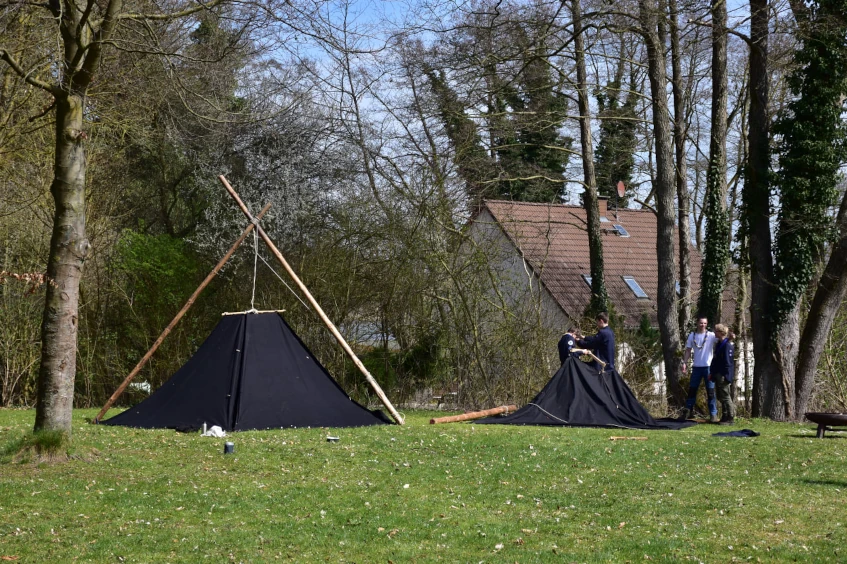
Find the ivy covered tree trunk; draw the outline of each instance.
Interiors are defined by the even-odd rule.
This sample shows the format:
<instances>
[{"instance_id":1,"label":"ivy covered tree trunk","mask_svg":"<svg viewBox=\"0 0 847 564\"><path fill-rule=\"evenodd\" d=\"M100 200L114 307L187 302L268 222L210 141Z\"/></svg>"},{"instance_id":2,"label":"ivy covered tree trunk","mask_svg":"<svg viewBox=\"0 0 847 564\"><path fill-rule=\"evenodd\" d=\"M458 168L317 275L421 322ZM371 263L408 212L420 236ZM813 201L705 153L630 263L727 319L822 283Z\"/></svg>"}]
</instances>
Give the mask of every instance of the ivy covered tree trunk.
<instances>
[{"instance_id":1,"label":"ivy covered tree trunk","mask_svg":"<svg viewBox=\"0 0 847 564\"><path fill-rule=\"evenodd\" d=\"M79 289L83 265L90 248L85 232L85 189L86 159L84 147L85 135L83 129L83 96L72 94L58 97L56 107L56 136L54 174L51 191L56 207L46 276L53 282L47 285L42 327L42 351L38 385L35 430L60 430L70 437L76 366Z\"/></svg>"},{"instance_id":2,"label":"ivy covered tree trunk","mask_svg":"<svg viewBox=\"0 0 847 564\"><path fill-rule=\"evenodd\" d=\"M713 323L721 322L722 297L729 257L730 225L726 205L727 189L726 176L727 100L727 36L726 32L727 10L725 0L712 0L711 6L712 22L712 90L710 152L707 174L705 212L706 220L705 253L701 277L701 289L698 307L700 316L705 316Z\"/></svg>"},{"instance_id":3,"label":"ivy covered tree trunk","mask_svg":"<svg viewBox=\"0 0 847 564\"><path fill-rule=\"evenodd\" d=\"M655 0L639 0L640 27L646 43L655 140L656 174L654 185L657 214L657 233L658 293L657 297L658 317L667 385L671 391L679 386L681 347L676 307L676 292L675 287L676 273L674 252L675 202L676 189L674 179L673 154L670 129L671 122L667 100L666 62L664 53L665 31L661 24L665 10L659 8Z\"/></svg>"},{"instance_id":4,"label":"ivy covered tree trunk","mask_svg":"<svg viewBox=\"0 0 847 564\"><path fill-rule=\"evenodd\" d=\"M604 277L603 254L603 244L600 229L600 223L591 129L590 108L588 94L584 47L583 29L581 13L580 0L572 0L572 12L574 31L574 42L577 77L577 87L580 133L584 178L584 203L587 213L592 297L586 313L591 317L602 311L607 311L608 301Z\"/></svg>"},{"instance_id":5,"label":"ivy covered tree trunk","mask_svg":"<svg viewBox=\"0 0 847 564\"><path fill-rule=\"evenodd\" d=\"M838 217L839 238L833 246L827 265L819 281L800 340L801 345L797 365L795 381L795 419L802 418L807 409L815 381L815 375L820 358L825 348L827 338L830 333L834 319L847 293L847 191L844 192Z\"/></svg>"},{"instance_id":6,"label":"ivy covered tree trunk","mask_svg":"<svg viewBox=\"0 0 847 564\"><path fill-rule=\"evenodd\" d=\"M847 81L847 7L843 0L819 0L812 3L792 6L797 20L801 47L794 55L795 69L788 78L789 88L794 97L774 128L779 137L779 165L776 177L780 203L775 251L775 280L779 281L771 291L772 339L782 373L781 398L775 392L766 395L766 414L775 418L795 418L800 416L794 405L795 395L794 384L799 338L799 305L817 273L828 243L833 239L834 226L830 210L837 202L841 168L847 159L845 127L842 119ZM809 382L804 382L803 394L808 398ZM807 363L803 369L807 378L810 368ZM784 414L776 410L784 406ZM802 346L814 345L803 341Z\"/></svg>"}]
</instances>

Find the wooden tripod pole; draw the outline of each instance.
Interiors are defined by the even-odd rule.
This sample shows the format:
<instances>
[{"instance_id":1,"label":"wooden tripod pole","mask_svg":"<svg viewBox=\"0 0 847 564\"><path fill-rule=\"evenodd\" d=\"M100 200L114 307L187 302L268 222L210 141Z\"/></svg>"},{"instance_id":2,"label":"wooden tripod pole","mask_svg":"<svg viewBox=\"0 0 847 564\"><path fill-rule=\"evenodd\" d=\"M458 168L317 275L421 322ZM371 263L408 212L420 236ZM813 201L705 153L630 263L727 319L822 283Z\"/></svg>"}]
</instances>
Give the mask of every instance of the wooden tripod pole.
<instances>
[{"instance_id":1,"label":"wooden tripod pole","mask_svg":"<svg viewBox=\"0 0 847 564\"><path fill-rule=\"evenodd\" d=\"M278 249L261 227L257 225L258 233L288 274L300 289L311 305L347 354L364 376L383 404L397 423L403 426L404 420L395 409L377 382L354 352L304 284L296 274ZM224 176L220 174L218 178L226 189L236 202L247 218L253 221L253 217L246 206Z\"/></svg>"},{"instance_id":2,"label":"wooden tripod pole","mask_svg":"<svg viewBox=\"0 0 847 564\"><path fill-rule=\"evenodd\" d=\"M255 227L255 223L250 223L227 252L202 282L147 352L112 395L95 418L93 422L98 423L141 370L173 329L192 305L199 295L226 263ZM262 218L271 206L269 202L260 212L255 221Z\"/></svg>"}]
</instances>

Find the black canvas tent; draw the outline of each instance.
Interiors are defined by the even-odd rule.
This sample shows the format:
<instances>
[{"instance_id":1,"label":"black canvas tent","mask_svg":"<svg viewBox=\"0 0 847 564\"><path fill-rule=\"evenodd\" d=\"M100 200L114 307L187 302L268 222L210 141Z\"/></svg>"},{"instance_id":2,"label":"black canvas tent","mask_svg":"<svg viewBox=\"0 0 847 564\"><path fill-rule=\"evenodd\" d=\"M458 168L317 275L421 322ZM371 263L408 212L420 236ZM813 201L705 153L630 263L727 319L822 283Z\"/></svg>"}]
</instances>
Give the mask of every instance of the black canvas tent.
<instances>
[{"instance_id":1,"label":"black canvas tent","mask_svg":"<svg viewBox=\"0 0 847 564\"><path fill-rule=\"evenodd\" d=\"M671 419L654 419L638 401L621 376L615 370L600 372L576 358L568 358L549 382L533 400L512 414L504 417L492 417L476 421L482 424L537 425L604 427L635 429L679 429L697 424L691 421L679 421Z\"/></svg>"},{"instance_id":2,"label":"black canvas tent","mask_svg":"<svg viewBox=\"0 0 847 564\"><path fill-rule=\"evenodd\" d=\"M350 427L383 424L392 422L380 411L370 411L350 398L316 359L279 313L272 312L225 315L195 354L164 384L145 400L101 424L146 428L200 429L205 422L208 426L217 425L226 431L302 427Z\"/></svg>"}]
</instances>

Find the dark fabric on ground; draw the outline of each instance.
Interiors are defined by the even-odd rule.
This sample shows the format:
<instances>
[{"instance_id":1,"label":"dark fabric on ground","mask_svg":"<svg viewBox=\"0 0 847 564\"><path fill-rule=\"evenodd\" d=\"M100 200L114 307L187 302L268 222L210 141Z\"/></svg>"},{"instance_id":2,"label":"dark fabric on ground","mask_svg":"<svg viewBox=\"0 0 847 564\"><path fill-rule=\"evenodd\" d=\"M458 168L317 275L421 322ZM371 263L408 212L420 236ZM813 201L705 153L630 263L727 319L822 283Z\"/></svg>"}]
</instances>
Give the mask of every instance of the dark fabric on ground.
<instances>
[{"instance_id":1,"label":"dark fabric on ground","mask_svg":"<svg viewBox=\"0 0 847 564\"><path fill-rule=\"evenodd\" d=\"M278 313L225 315L197 352L164 384L145 400L102 424L147 428L200 429L205 422L209 428L215 424L227 431L298 427L350 427L383 424L392 422L380 411L371 412L351 399L322 366Z\"/></svg>"},{"instance_id":2,"label":"dark fabric on ground","mask_svg":"<svg viewBox=\"0 0 847 564\"><path fill-rule=\"evenodd\" d=\"M729 432L714 433L712 436L719 437L757 437L761 434L749 429L743 429Z\"/></svg>"},{"instance_id":3,"label":"dark fabric on ground","mask_svg":"<svg viewBox=\"0 0 847 564\"><path fill-rule=\"evenodd\" d=\"M605 427L636 429L680 429L695 425L694 421L678 421L674 419L654 419L638 401L617 371L607 371L600 374L589 365L575 358L568 358L559 370L537 396L529 403L514 413L504 417L493 417L475 421L482 424L537 425Z\"/></svg>"}]
</instances>

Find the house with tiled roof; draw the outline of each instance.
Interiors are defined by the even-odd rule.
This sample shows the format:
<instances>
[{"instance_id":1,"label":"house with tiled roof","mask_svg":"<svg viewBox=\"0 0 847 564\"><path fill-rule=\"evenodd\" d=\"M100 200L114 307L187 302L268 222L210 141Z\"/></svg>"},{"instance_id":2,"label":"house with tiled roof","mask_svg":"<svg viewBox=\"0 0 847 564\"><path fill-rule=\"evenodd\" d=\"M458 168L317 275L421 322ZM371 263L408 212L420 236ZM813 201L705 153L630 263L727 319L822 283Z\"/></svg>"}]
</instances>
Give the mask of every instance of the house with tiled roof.
<instances>
[{"instance_id":1,"label":"house with tiled roof","mask_svg":"<svg viewBox=\"0 0 847 564\"><path fill-rule=\"evenodd\" d=\"M588 242L586 210L582 206L544 204L489 200L484 202L470 225L472 239L493 256L503 284L518 289L522 283L531 288L533 284L550 322L560 327L582 317L590 299L590 259ZM606 198L600 198L600 209L605 281L609 299L627 327L638 327L643 314L647 315L652 325L657 327L657 220L652 210L608 209ZM698 294L702 258L698 250L691 244L691 277L693 301ZM514 290L508 293L518 300L521 292Z\"/></svg>"}]
</instances>

